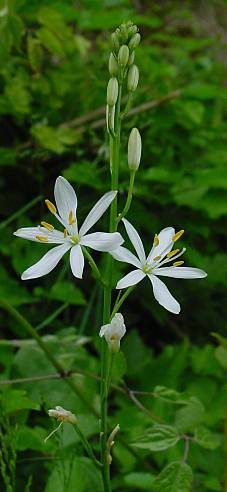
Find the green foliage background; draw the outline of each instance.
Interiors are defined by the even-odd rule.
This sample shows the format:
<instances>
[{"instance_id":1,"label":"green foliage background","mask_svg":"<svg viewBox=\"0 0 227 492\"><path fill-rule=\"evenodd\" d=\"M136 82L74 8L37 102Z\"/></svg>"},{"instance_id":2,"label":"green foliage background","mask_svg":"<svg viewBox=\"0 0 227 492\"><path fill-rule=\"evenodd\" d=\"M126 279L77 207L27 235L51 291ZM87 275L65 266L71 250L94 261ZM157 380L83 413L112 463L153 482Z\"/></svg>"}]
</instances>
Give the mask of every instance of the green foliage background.
<instances>
[{"instance_id":1,"label":"green foliage background","mask_svg":"<svg viewBox=\"0 0 227 492\"><path fill-rule=\"evenodd\" d=\"M181 460L183 452L181 441L167 451L153 449L151 444L142 450L130 445L153 423L160 420L184 433L191 433L201 443L204 427L214 433L202 450L194 442L190 445L189 462L195 472L192 490L196 492L227 490L227 474L224 470L224 459L222 431L227 412L225 373L227 366L226 346L224 340L217 349L209 333L216 331L225 335L226 329L227 226L226 71L226 43L227 5L224 0L177 1L83 0L34 0L0 1L0 116L1 120L0 153L0 198L1 232L0 297L18 309L38 329L50 348L67 369L99 373L99 343L97 335L101 320L102 297L86 266L84 282L75 282L65 262L46 278L22 283L19 275L43 254L45 247L14 238L11 233L19 227L51 220L44 206L44 198L53 199L53 183L60 173L74 185L79 197L79 219L83 218L98 198L109 189L108 146L104 117L105 94L108 77L109 36L119 23L131 19L139 25L143 40L136 54L141 76L139 88L133 102L136 113L125 121L120 170L120 204L124 204L128 184L127 141L131 127L136 126L141 130L143 142L142 160L136 180L134 198L129 217L140 231L148 250L156 232L168 225L185 229L186 263L208 271L207 279L198 281L168 280L168 285L183 307L180 316L170 315L155 302L150 286L145 282L139 286L124 308L128 331L115 372L116 384L127 373L125 380L130 388L153 392L158 385L180 392L175 398L178 403L165 402L157 396L141 398L149 413L140 410L129 398L116 391L112 395L114 417L109 426L121 423L123 441L116 445L114 457L114 491L165 490L172 492L191 490L187 469L182 471L184 486L164 489L155 482L155 477L166 464ZM78 492L101 491L100 480L88 459L83 457L80 445L68 429L44 446L43 441L51 425L42 410L59 403L79 414L86 433L96 445L99 424L87 407L72 394L63 381L49 381L16 385L1 385L2 448L12 454L12 463L17 459L15 488L9 489L2 478L2 487L8 490L30 490L29 477L33 475L32 490L50 492L74 489ZM43 355L15 320L0 311L1 335L0 350L3 380L46 375L54 371ZM98 409L96 380L81 375L74 378L93 406ZM14 476L3 451L2 476ZM124 267L119 264L115 279L120 278ZM214 446L214 437L219 440L219 447Z\"/></svg>"}]
</instances>

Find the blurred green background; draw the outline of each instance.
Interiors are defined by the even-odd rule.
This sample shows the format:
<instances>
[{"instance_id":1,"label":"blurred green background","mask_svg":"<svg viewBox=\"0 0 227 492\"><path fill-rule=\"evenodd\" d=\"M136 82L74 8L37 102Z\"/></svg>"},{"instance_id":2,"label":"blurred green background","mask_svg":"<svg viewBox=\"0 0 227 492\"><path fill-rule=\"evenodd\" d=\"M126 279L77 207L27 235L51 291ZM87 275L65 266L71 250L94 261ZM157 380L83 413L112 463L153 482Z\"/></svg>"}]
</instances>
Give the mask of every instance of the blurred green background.
<instances>
[{"instance_id":1,"label":"blurred green background","mask_svg":"<svg viewBox=\"0 0 227 492\"><path fill-rule=\"evenodd\" d=\"M123 345L125 357L119 361L121 368L116 375L116 382L126 373L125 359L127 363L128 384L135 388L150 391L158 384L182 391L187 390L203 401L205 425L221 433L226 405L225 371L227 367L227 354L225 342L217 349L210 332L226 333L227 236L227 199L226 104L227 2L223 0L173 1L131 0L7 0L0 0L0 112L1 124L0 147L0 253L0 297L18 309L47 338L50 348L68 369L83 368L98 373L98 343L92 344L89 337L97 335L101 320L102 296L90 274L87 264L83 282L73 279L66 259L48 277L24 283L20 280L20 273L42 256L47 247L15 238L11 235L18 227L36 225L42 220L50 220L44 202L45 197L53 201L53 186L57 175L62 174L72 183L79 197L79 220L83 219L96 200L109 189L108 140L105 129L105 95L108 78L109 36L121 22L131 20L139 26L142 39L135 58L140 71L140 84L133 101L134 113L125 120L121 152L119 201L123 207L128 187L127 140L132 127L137 126L141 132L143 144L142 160L136 179L133 202L128 217L139 230L148 252L155 233L169 225L186 231L180 243L188 248L185 257L187 264L204 269L208 274L207 279L195 281L167 279L168 287L181 304L182 310L179 316L170 315L154 301L149 281L140 284L123 309L129 334ZM50 457L59 452L58 446L51 443L45 453L42 444L49 422L34 410L67 401L71 410L78 406L88 435L93 437L97 432L97 423L89 415L89 410L69 393L63 382L49 382L16 386L2 385L1 419L3 431L8 430L11 444L1 435L5 447L18 456L16 490L29 490L29 476L34 474L32 490L61 491L74 487L77 492L100 491L100 483L93 478L93 489L77 478L87 466L81 457L76 465L66 460L72 477L63 479L64 486L59 485L62 476ZM36 346L27 339L27 332L11 317L1 310L0 317L2 379L38 376L54 372ZM116 452L117 469L123 474L114 485L115 490L152 490L150 478L175 456L148 456L153 468L151 475L131 453L120 446ZM227 490L227 470L225 479L223 451L219 448L206 456L204 451L191 453L192 466L197 473L193 488L196 492ZM137 407L117 395L113 395L118 419L126 429L125 414L129 412L139 434L147 420ZM97 407L97 384L81 377L79 384ZM165 405L148 401L149 406L168 421L172 415ZM61 443L62 456L69 455L74 445L68 432ZM115 280L128 271L124 265L117 263ZM107 224L106 216L102 221L103 231ZM7 408L6 402L12 400L12 407ZM212 462L212 473L206 461ZM130 439L135 433L128 429ZM14 431L20 422L20 432ZM37 470L43 473L37 480ZM183 451L180 446L176 458Z\"/></svg>"}]
</instances>

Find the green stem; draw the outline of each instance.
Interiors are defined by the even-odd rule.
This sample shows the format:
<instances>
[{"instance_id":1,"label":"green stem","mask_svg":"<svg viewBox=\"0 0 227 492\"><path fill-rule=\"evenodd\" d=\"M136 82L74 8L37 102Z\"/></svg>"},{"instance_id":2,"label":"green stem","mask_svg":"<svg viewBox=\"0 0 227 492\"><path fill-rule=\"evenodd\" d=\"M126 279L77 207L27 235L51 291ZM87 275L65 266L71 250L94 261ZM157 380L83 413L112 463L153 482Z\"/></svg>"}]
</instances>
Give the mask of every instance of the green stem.
<instances>
[{"instance_id":1,"label":"green stem","mask_svg":"<svg viewBox=\"0 0 227 492\"><path fill-rule=\"evenodd\" d=\"M96 278L105 286L106 284L102 277L97 265L91 255L88 251L83 245L82 248L82 249L85 256L88 260L92 270Z\"/></svg>"},{"instance_id":2,"label":"green stem","mask_svg":"<svg viewBox=\"0 0 227 492\"><path fill-rule=\"evenodd\" d=\"M101 460L103 465L102 474L104 489L105 492L111 492L110 475L110 465L108 460L107 441L107 417L108 405L107 401L108 395L108 386L109 364L110 365L108 348L105 340L103 337L101 348L101 431L100 435L101 451ZM120 113L122 89L122 84L119 84L119 90L118 99L115 112L115 136L110 134L110 160L111 182L111 190L118 190L118 180L119 160L120 142L121 122ZM105 277L108 283L104 289L103 325L109 323L110 319L111 304L112 284L112 257L109 255L107 259ZM110 217L109 232L115 232L117 228L116 217L117 219L117 195L111 204Z\"/></svg>"},{"instance_id":3,"label":"green stem","mask_svg":"<svg viewBox=\"0 0 227 492\"><path fill-rule=\"evenodd\" d=\"M123 303L133 290L134 290L135 286L131 286L129 287L128 287L124 294L122 296L119 300L119 301L115 303L114 307L111 314L111 319L113 318L115 314L116 314Z\"/></svg>"},{"instance_id":4,"label":"green stem","mask_svg":"<svg viewBox=\"0 0 227 492\"><path fill-rule=\"evenodd\" d=\"M79 437L88 455L98 468L102 468L102 464L97 460L90 444L86 438L82 431L77 424L74 424L73 426L75 431Z\"/></svg>"},{"instance_id":5,"label":"green stem","mask_svg":"<svg viewBox=\"0 0 227 492\"><path fill-rule=\"evenodd\" d=\"M10 314L14 319L18 321L21 326L31 335L31 337L35 339L38 345L46 356L49 361L55 368L58 373L68 386L72 389L74 393L76 393L84 404L86 406L94 413L95 412L97 416L98 414L97 412L90 403L84 396L81 391L77 386L71 379L66 377L68 373L65 369L52 354L46 344L40 336L36 331L34 327L19 313L19 311L12 306L6 301L4 299L0 299L0 306Z\"/></svg>"},{"instance_id":6,"label":"green stem","mask_svg":"<svg viewBox=\"0 0 227 492\"><path fill-rule=\"evenodd\" d=\"M122 212L118 215L117 220L117 224L125 217L128 212L130 208L133 194L133 190L135 177L136 171L130 171L130 179L129 184L128 193L125 206Z\"/></svg>"}]
</instances>

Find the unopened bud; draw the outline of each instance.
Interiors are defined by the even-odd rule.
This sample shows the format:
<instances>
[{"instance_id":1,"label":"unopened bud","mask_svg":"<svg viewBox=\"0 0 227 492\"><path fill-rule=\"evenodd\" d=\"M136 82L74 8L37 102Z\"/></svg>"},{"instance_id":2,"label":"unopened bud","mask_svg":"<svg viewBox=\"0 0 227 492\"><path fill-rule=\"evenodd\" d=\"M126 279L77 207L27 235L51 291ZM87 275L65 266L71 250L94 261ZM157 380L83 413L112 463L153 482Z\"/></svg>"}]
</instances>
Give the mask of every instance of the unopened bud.
<instances>
[{"instance_id":1,"label":"unopened bud","mask_svg":"<svg viewBox=\"0 0 227 492\"><path fill-rule=\"evenodd\" d=\"M141 37L139 33L135 33L137 34L134 34L129 43L129 45L128 45L130 50L133 50L134 49L139 45Z\"/></svg>"},{"instance_id":2,"label":"unopened bud","mask_svg":"<svg viewBox=\"0 0 227 492\"><path fill-rule=\"evenodd\" d=\"M117 75L119 71L119 67L115 57L113 54L114 53L111 53L109 59L109 72L111 76L115 76Z\"/></svg>"},{"instance_id":3,"label":"unopened bud","mask_svg":"<svg viewBox=\"0 0 227 492\"><path fill-rule=\"evenodd\" d=\"M136 25L132 25L134 26L130 26L128 30L128 34L130 38L131 37L137 33L138 29Z\"/></svg>"},{"instance_id":4,"label":"unopened bud","mask_svg":"<svg viewBox=\"0 0 227 492\"><path fill-rule=\"evenodd\" d=\"M137 128L133 128L130 134L128 144L128 165L130 170L138 171L137 170L140 164L142 146L141 137L139 132Z\"/></svg>"},{"instance_id":5,"label":"unopened bud","mask_svg":"<svg viewBox=\"0 0 227 492\"><path fill-rule=\"evenodd\" d=\"M118 51L120 47L120 43L117 36L117 33L116 32L112 34L111 37L112 44L113 50L117 52Z\"/></svg>"},{"instance_id":6,"label":"unopened bud","mask_svg":"<svg viewBox=\"0 0 227 492\"><path fill-rule=\"evenodd\" d=\"M109 81L108 83L107 90L107 103L109 106L113 106L116 104L118 96L118 82L116 78L112 77Z\"/></svg>"},{"instance_id":7,"label":"unopened bud","mask_svg":"<svg viewBox=\"0 0 227 492\"><path fill-rule=\"evenodd\" d=\"M128 64L129 66L133 65L135 57L135 51L132 51L132 52L129 57Z\"/></svg>"},{"instance_id":8,"label":"unopened bud","mask_svg":"<svg viewBox=\"0 0 227 492\"><path fill-rule=\"evenodd\" d=\"M139 70L137 66L138 65L132 65L130 68L128 73L127 86L129 92L134 92L136 89L138 84L139 78Z\"/></svg>"},{"instance_id":9,"label":"unopened bud","mask_svg":"<svg viewBox=\"0 0 227 492\"><path fill-rule=\"evenodd\" d=\"M122 24L120 27L121 35L121 39L123 43L126 43L128 39L128 29L126 25L127 24Z\"/></svg>"},{"instance_id":10,"label":"unopened bud","mask_svg":"<svg viewBox=\"0 0 227 492\"><path fill-rule=\"evenodd\" d=\"M120 49L118 54L118 58L119 64L125 67L127 65L129 57L129 49L127 45L122 45Z\"/></svg>"}]
</instances>

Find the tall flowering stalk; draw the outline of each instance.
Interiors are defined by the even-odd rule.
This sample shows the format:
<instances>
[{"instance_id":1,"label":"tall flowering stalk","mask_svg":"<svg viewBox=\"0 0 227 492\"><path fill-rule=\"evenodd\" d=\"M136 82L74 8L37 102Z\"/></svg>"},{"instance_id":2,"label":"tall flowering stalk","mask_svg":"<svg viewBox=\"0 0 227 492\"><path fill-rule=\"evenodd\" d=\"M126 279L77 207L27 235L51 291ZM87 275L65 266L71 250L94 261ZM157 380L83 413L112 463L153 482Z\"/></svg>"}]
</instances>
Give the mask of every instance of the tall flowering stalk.
<instances>
[{"instance_id":1,"label":"tall flowering stalk","mask_svg":"<svg viewBox=\"0 0 227 492\"><path fill-rule=\"evenodd\" d=\"M131 21L120 26L112 35L112 51L109 58L109 68L110 78L107 85L107 96L106 119L109 138L111 188L93 207L79 229L77 222L77 196L71 185L61 176L57 178L54 191L56 205L47 199L46 204L54 220L60 222L62 230L56 230L55 225L42 221L40 226L20 229L15 232L16 236L39 243L58 245L51 249L34 265L28 268L22 275L23 280L38 278L51 272L57 265L65 253L69 252L71 271L78 281L83 278L84 258L87 259L97 280L103 287L104 296L103 303L103 323L99 332L101 339L101 374L100 397L101 408L100 423L100 459L97 459L78 422L76 415L58 405L48 413L60 422L57 428L49 434L48 439L65 423L72 424L88 455L101 472L103 481L104 492L111 492L110 466L112 461L111 450L116 435L119 430L119 424L113 429L108 429L108 395L111 382L111 373L114 354L120 350L121 338L126 334L126 328L122 314L118 312L125 300L138 283L147 277L151 282L155 298L165 309L177 315L180 311L180 305L159 278L161 276L192 279L205 277L206 273L196 268L182 267L184 261L176 261L185 251L174 246L183 233L183 229L176 233L174 227L166 227L159 234L155 234L150 253L146 256L141 238L131 223L125 218L131 205L135 176L140 164L142 144L140 134L137 128L132 128L128 141L128 154L129 186L124 208L118 213L117 193L119 188L119 164L122 121L127 114L139 80L139 70L135 62L135 51L140 42L140 35L137 27ZM114 260L131 264L136 268L120 280L115 287L120 290L114 305L112 305L112 273ZM33 328L24 322L28 330L37 341L49 359L63 376L65 371L54 358ZM110 206L109 231L88 233ZM104 275L99 269L89 249L107 253ZM124 240L117 230L120 222L124 224L128 236L137 255L122 246ZM122 93L126 94L126 106L122 105Z\"/></svg>"}]
</instances>

